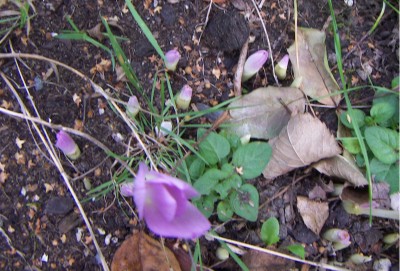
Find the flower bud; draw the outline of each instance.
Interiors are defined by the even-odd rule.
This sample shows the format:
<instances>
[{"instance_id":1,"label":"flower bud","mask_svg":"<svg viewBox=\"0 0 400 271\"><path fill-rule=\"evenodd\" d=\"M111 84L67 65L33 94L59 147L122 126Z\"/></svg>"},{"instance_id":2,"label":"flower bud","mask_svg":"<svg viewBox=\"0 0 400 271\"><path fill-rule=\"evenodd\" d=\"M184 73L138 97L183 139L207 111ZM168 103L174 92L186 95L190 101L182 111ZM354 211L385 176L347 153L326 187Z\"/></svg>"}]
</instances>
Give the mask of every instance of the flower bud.
<instances>
[{"instance_id":1,"label":"flower bud","mask_svg":"<svg viewBox=\"0 0 400 271\"><path fill-rule=\"evenodd\" d=\"M333 247L336 251L347 247L351 244L350 240L350 236L348 232L345 230L338 229L336 228L335 228L327 230L323 235L323 238L333 243Z\"/></svg>"},{"instance_id":2,"label":"flower bud","mask_svg":"<svg viewBox=\"0 0 400 271\"><path fill-rule=\"evenodd\" d=\"M389 233L391 234L386 234L383 238L383 242L388 245L392 245L398 242L399 238L399 233Z\"/></svg>"},{"instance_id":3,"label":"flower bud","mask_svg":"<svg viewBox=\"0 0 400 271\"><path fill-rule=\"evenodd\" d=\"M268 58L268 52L264 50L260 50L256 52L249 56L244 65L242 77L242 82L246 81L256 74L263 66L267 60Z\"/></svg>"},{"instance_id":4,"label":"flower bud","mask_svg":"<svg viewBox=\"0 0 400 271\"><path fill-rule=\"evenodd\" d=\"M278 79L283 80L286 78L287 73L287 69L289 61L289 55L287 54L276 64L275 68L275 72L278 78Z\"/></svg>"},{"instance_id":5,"label":"flower bud","mask_svg":"<svg viewBox=\"0 0 400 271\"><path fill-rule=\"evenodd\" d=\"M175 49L173 49L169 51L165 54L165 63L166 69L170 71L174 71L176 70L177 64L179 61L181 56L179 52Z\"/></svg>"},{"instance_id":6,"label":"flower bud","mask_svg":"<svg viewBox=\"0 0 400 271\"><path fill-rule=\"evenodd\" d=\"M188 85L184 85L180 91L176 99L176 104L177 108L185 110L189 107L192 96L192 88Z\"/></svg>"},{"instance_id":7,"label":"flower bud","mask_svg":"<svg viewBox=\"0 0 400 271\"><path fill-rule=\"evenodd\" d=\"M64 154L72 160L74 160L78 159L81 154L79 147L77 145L73 139L65 132L61 130L56 135L57 138L56 145Z\"/></svg>"},{"instance_id":8,"label":"flower bud","mask_svg":"<svg viewBox=\"0 0 400 271\"><path fill-rule=\"evenodd\" d=\"M371 261L372 259L372 257L370 256L366 256L361 253L355 253L357 254L353 254L350 258L350 261L357 265L360 265Z\"/></svg>"},{"instance_id":9,"label":"flower bud","mask_svg":"<svg viewBox=\"0 0 400 271\"><path fill-rule=\"evenodd\" d=\"M227 260L229 257L229 253L225 248L219 247L218 249L217 247L216 254L217 258L222 261Z\"/></svg>"},{"instance_id":10,"label":"flower bud","mask_svg":"<svg viewBox=\"0 0 400 271\"><path fill-rule=\"evenodd\" d=\"M172 131L172 122L170 121L163 121L160 126L160 129L157 128L159 127L155 127L156 135L159 137L163 137L169 134L167 133Z\"/></svg>"},{"instance_id":11,"label":"flower bud","mask_svg":"<svg viewBox=\"0 0 400 271\"><path fill-rule=\"evenodd\" d=\"M140 109L140 106L137 97L134 95L129 98L127 106L126 111L129 116L133 118L137 115Z\"/></svg>"}]
</instances>

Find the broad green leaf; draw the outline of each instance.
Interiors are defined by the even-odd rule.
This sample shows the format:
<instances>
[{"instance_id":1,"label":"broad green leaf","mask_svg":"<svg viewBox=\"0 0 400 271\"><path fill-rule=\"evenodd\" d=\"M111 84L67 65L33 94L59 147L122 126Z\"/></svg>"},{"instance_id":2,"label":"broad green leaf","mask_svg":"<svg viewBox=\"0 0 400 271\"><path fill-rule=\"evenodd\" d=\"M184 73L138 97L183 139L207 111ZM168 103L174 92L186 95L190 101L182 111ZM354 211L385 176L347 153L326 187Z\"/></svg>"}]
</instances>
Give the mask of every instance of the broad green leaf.
<instances>
[{"instance_id":1,"label":"broad green leaf","mask_svg":"<svg viewBox=\"0 0 400 271\"><path fill-rule=\"evenodd\" d=\"M357 109L353 109L353 115L354 119L351 119L351 117L348 113L347 111L343 111L340 116L340 119L343 124L347 127L351 129L355 129L354 128L352 123L356 121L358 124L358 125L360 128L364 126L365 124L365 113L361 110Z\"/></svg>"},{"instance_id":2,"label":"broad green leaf","mask_svg":"<svg viewBox=\"0 0 400 271\"><path fill-rule=\"evenodd\" d=\"M338 105L341 98L340 93L333 96L330 96L340 89L339 88L332 74L328 65L325 43L325 32L316 29L304 28L298 28L297 44L293 43L288 49L290 60L292 64L295 79L301 79L300 89L307 95L317 100L322 104L333 105Z\"/></svg>"},{"instance_id":3,"label":"broad green leaf","mask_svg":"<svg viewBox=\"0 0 400 271\"><path fill-rule=\"evenodd\" d=\"M279 243L279 222L275 217L271 217L266 221L262 224L261 231L261 237L262 241L268 245L272 245L277 243L278 241Z\"/></svg>"},{"instance_id":4,"label":"broad green leaf","mask_svg":"<svg viewBox=\"0 0 400 271\"><path fill-rule=\"evenodd\" d=\"M373 106L375 106L382 103L385 104L389 105L391 111L392 110L394 109L394 113L390 119L386 121L382 122L379 122L380 126L388 127L392 127L396 129L399 125L399 95L392 92L390 92L381 90L376 92L375 97L373 101Z\"/></svg>"},{"instance_id":5,"label":"broad green leaf","mask_svg":"<svg viewBox=\"0 0 400 271\"><path fill-rule=\"evenodd\" d=\"M212 132L200 143L199 148L199 152L202 157L211 165L214 165L219 162L229 154L230 150L230 145L228 141L222 136L216 133Z\"/></svg>"},{"instance_id":6,"label":"broad green leaf","mask_svg":"<svg viewBox=\"0 0 400 271\"><path fill-rule=\"evenodd\" d=\"M275 87L269 86L265 88L258 88L234 101L229 106L229 111L231 118L227 124L227 128L228 133L233 133L240 137L249 135L253 138L264 139L268 140L276 136L288 122L292 113L300 113L304 112L305 104L304 94L296 88L288 87Z\"/></svg>"},{"instance_id":7,"label":"broad green leaf","mask_svg":"<svg viewBox=\"0 0 400 271\"><path fill-rule=\"evenodd\" d=\"M199 158L197 158L190 164L189 171L190 177L193 179L198 179L203 173L205 169L205 165L204 161Z\"/></svg>"},{"instance_id":8,"label":"broad green leaf","mask_svg":"<svg viewBox=\"0 0 400 271\"><path fill-rule=\"evenodd\" d=\"M214 210L214 205L217 199L217 198L214 194L210 194L210 195L203 197L192 202L197 206L197 207L203 214L203 215L207 217L207 218L211 216Z\"/></svg>"},{"instance_id":9,"label":"broad green leaf","mask_svg":"<svg viewBox=\"0 0 400 271\"><path fill-rule=\"evenodd\" d=\"M357 154L361 152L361 150L358 139L356 138L342 138L340 139L344 147L349 153L353 154Z\"/></svg>"},{"instance_id":10,"label":"broad green leaf","mask_svg":"<svg viewBox=\"0 0 400 271\"><path fill-rule=\"evenodd\" d=\"M393 89L397 87L399 87L400 83L400 77L398 76L396 76L391 82L391 88Z\"/></svg>"},{"instance_id":11,"label":"broad green leaf","mask_svg":"<svg viewBox=\"0 0 400 271\"><path fill-rule=\"evenodd\" d=\"M232 218L233 215L233 211L229 203L228 203L224 201L220 201L217 206L217 213L219 220L223 222L227 221Z\"/></svg>"},{"instance_id":12,"label":"broad green leaf","mask_svg":"<svg viewBox=\"0 0 400 271\"><path fill-rule=\"evenodd\" d=\"M242 183L242 180L240 176L236 174L235 174L221 181L216 185L214 186L214 190L220 195L220 199L225 199L228 195L231 190L232 189L236 189L240 187Z\"/></svg>"},{"instance_id":13,"label":"broad green leaf","mask_svg":"<svg viewBox=\"0 0 400 271\"><path fill-rule=\"evenodd\" d=\"M395 131L390 129L377 126L367 127L365 130L365 138L368 145L371 150L377 159L386 164L391 164L396 162L399 158L399 133Z\"/></svg>"},{"instance_id":14,"label":"broad green leaf","mask_svg":"<svg viewBox=\"0 0 400 271\"><path fill-rule=\"evenodd\" d=\"M241 145L240 138L240 137L235 134L231 133L227 133L226 135L226 139L229 141L231 149L235 150L236 149Z\"/></svg>"},{"instance_id":15,"label":"broad green leaf","mask_svg":"<svg viewBox=\"0 0 400 271\"><path fill-rule=\"evenodd\" d=\"M382 162L375 158L373 158L370 163L371 173L375 176L375 180L378 181L383 181L389 184L390 188L390 194L392 194L399 191L399 165L400 164L396 163L390 165L382 163Z\"/></svg>"},{"instance_id":16,"label":"broad green leaf","mask_svg":"<svg viewBox=\"0 0 400 271\"><path fill-rule=\"evenodd\" d=\"M232 164L226 163L222 165L221 170L222 171L228 174L228 176L233 174L234 172L235 174L235 170L234 166L230 165Z\"/></svg>"},{"instance_id":17,"label":"broad green leaf","mask_svg":"<svg viewBox=\"0 0 400 271\"><path fill-rule=\"evenodd\" d=\"M205 195L210 194L216 184L221 180L229 176L227 174L215 168L211 168L206 171L199 179L194 182L194 187L201 195Z\"/></svg>"},{"instance_id":18,"label":"broad green leaf","mask_svg":"<svg viewBox=\"0 0 400 271\"><path fill-rule=\"evenodd\" d=\"M372 107L370 111L371 116L374 120L378 124L386 122L392 118L396 111L396 107L392 103L380 102L379 103L375 103Z\"/></svg>"},{"instance_id":19,"label":"broad green leaf","mask_svg":"<svg viewBox=\"0 0 400 271\"><path fill-rule=\"evenodd\" d=\"M272 153L272 149L268 143L262 142L252 142L247 144L240 147L234 152L232 162L234 166L241 170L241 174L244 179L251 179L259 176L268 163Z\"/></svg>"},{"instance_id":20,"label":"broad green leaf","mask_svg":"<svg viewBox=\"0 0 400 271\"><path fill-rule=\"evenodd\" d=\"M286 249L295 255L301 258L301 259L305 259L305 248L300 244L294 244L286 247Z\"/></svg>"},{"instance_id":21,"label":"broad green leaf","mask_svg":"<svg viewBox=\"0 0 400 271\"><path fill-rule=\"evenodd\" d=\"M249 184L244 184L241 188L233 192L230 196L230 204L234 212L238 215L250 221L254 222L257 220L259 203L259 197L257 189L253 186Z\"/></svg>"}]
</instances>

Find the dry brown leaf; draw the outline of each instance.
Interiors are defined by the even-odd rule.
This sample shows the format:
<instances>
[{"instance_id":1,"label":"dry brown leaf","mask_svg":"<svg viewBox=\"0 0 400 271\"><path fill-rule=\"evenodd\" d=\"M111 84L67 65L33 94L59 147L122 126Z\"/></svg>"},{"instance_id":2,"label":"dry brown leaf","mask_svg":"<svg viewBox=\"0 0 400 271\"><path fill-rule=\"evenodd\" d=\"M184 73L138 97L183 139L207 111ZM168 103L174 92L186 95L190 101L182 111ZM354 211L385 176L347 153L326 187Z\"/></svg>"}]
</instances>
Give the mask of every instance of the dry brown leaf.
<instances>
[{"instance_id":1,"label":"dry brown leaf","mask_svg":"<svg viewBox=\"0 0 400 271\"><path fill-rule=\"evenodd\" d=\"M368 182L360 170L354 165L350 162L344 157L340 155L336 155L336 156L324 159L314 164L313 163L313 167L322 173L331 177L335 177L346 180L355 186L363 186L368 184Z\"/></svg>"},{"instance_id":2,"label":"dry brown leaf","mask_svg":"<svg viewBox=\"0 0 400 271\"><path fill-rule=\"evenodd\" d=\"M298 46L294 42L288 49L288 51L293 68L294 75L296 79L302 78L302 82L300 88L306 95L318 100L319 103L330 105L337 105L340 101L341 95L329 96L332 93L339 90L339 87L330 71L327 61L325 42L325 32L314 29L304 28L299 28L298 33ZM299 65L298 65L296 52L298 47L298 54Z\"/></svg>"},{"instance_id":3,"label":"dry brown leaf","mask_svg":"<svg viewBox=\"0 0 400 271\"><path fill-rule=\"evenodd\" d=\"M167 247L163 247L160 243L142 232L136 232L122 243L114 255L111 267L111 271L139 271L162 270L167 270L180 271L181 269L174 255Z\"/></svg>"},{"instance_id":4,"label":"dry brown leaf","mask_svg":"<svg viewBox=\"0 0 400 271\"><path fill-rule=\"evenodd\" d=\"M316 234L319 235L320 232L325 223L329 215L329 207L327 202L320 202L314 201L302 196L297 196L297 207L302 218L304 222L307 227Z\"/></svg>"},{"instance_id":5,"label":"dry brown leaf","mask_svg":"<svg viewBox=\"0 0 400 271\"><path fill-rule=\"evenodd\" d=\"M273 153L270 160L263 172L264 178L271 179L286 173L294 169L305 166L325 158L334 156L339 154L341 150L334 137L325 125L318 119L307 113L294 116L290 120L287 125L272 144Z\"/></svg>"},{"instance_id":6,"label":"dry brown leaf","mask_svg":"<svg viewBox=\"0 0 400 271\"><path fill-rule=\"evenodd\" d=\"M251 250L243 256L243 261L250 270L255 271L266 271L264 270L273 271L288 270L294 266L294 262L280 257L265 253L253 250Z\"/></svg>"},{"instance_id":7,"label":"dry brown leaf","mask_svg":"<svg viewBox=\"0 0 400 271\"><path fill-rule=\"evenodd\" d=\"M87 30L88 35L91 37L96 39L101 42L104 38L104 36L101 30L103 24L99 23L97 25L92 28Z\"/></svg>"},{"instance_id":8,"label":"dry brown leaf","mask_svg":"<svg viewBox=\"0 0 400 271\"><path fill-rule=\"evenodd\" d=\"M251 135L252 138L269 139L277 136L283 127L288 123L291 114L304 113L305 100L302 93L296 88L287 87L281 88L269 86L265 88L259 88L233 102L229 105L231 120L229 121L228 130L240 136ZM281 104L284 104L288 107L286 108ZM291 111L290 113L287 109Z\"/></svg>"}]
</instances>

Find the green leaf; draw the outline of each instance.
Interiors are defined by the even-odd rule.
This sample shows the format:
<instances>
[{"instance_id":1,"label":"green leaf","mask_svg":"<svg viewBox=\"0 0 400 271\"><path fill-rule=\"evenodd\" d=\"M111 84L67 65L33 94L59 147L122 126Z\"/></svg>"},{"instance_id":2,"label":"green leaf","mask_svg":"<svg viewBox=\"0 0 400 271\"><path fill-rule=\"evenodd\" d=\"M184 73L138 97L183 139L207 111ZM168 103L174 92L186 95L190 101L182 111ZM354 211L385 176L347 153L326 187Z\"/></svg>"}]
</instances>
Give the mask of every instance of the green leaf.
<instances>
[{"instance_id":1,"label":"green leaf","mask_svg":"<svg viewBox=\"0 0 400 271\"><path fill-rule=\"evenodd\" d=\"M196 158L190 165L189 169L189 173L192 179L198 179L203 173L205 169L205 163L200 158Z\"/></svg>"},{"instance_id":2,"label":"green leaf","mask_svg":"<svg viewBox=\"0 0 400 271\"><path fill-rule=\"evenodd\" d=\"M342 138L340 139L344 147L349 153L353 154L357 154L361 152L361 150L358 139L356 138Z\"/></svg>"},{"instance_id":3,"label":"green leaf","mask_svg":"<svg viewBox=\"0 0 400 271\"><path fill-rule=\"evenodd\" d=\"M194 188L202 195L208 195L212 191L214 187L219 181L219 180L223 179L227 177L227 174L215 168L211 168L206 171L199 179L194 182Z\"/></svg>"},{"instance_id":4,"label":"green leaf","mask_svg":"<svg viewBox=\"0 0 400 271\"><path fill-rule=\"evenodd\" d=\"M241 188L233 192L230 196L230 204L234 212L238 215L250 221L254 222L257 220L259 203L259 197L257 189L253 186L249 184L244 184Z\"/></svg>"},{"instance_id":5,"label":"green leaf","mask_svg":"<svg viewBox=\"0 0 400 271\"><path fill-rule=\"evenodd\" d=\"M399 191L399 165L400 164L396 163L390 165L382 163L382 162L375 158L373 158L370 163L371 173L375 176L375 180L379 182L383 181L389 184L390 186L390 194L392 194Z\"/></svg>"},{"instance_id":6,"label":"green leaf","mask_svg":"<svg viewBox=\"0 0 400 271\"><path fill-rule=\"evenodd\" d=\"M305 251L304 247L300 244L294 244L286 247L286 249L295 255L301 258L301 259L305 259Z\"/></svg>"},{"instance_id":7,"label":"green leaf","mask_svg":"<svg viewBox=\"0 0 400 271\"><path fill-rule=\"evenodd\" d=\"M398 76L396 76L391 82L391 88L393 89L397 87L399 87L400 83L400 77Z\"/></svg>"},{"instance_id":8,"label":"green leaf","mask_svg":"<svg viewBox=\"0 0 400 271\"><path fill-rule=\"evenodd\" d=\"M386 122L392 118L396 111L396 107L392 103L384 102L378 102L380 103L375 103L372 107L370 111L371 116L374 120L378 124Z\"/></svg>"},{"instance_id":9,"label":"green leaf","mask_svg":"<svg viewBox=\"0 0 400 271\"><path fill-rule=\"evenodd\" d=\"M265 168L268 163L272 153L272 149L268 143L260 142L252 142L238 148L234 153L232 162L236 168L242 168L242 177L245 179L251 179L259 176Z\"/></svg>"},{"instance_id":10,"label":"green leaf","mask_svg":"<svg viewBox=\"0 0 400 271\"><path fill-rule=\"evenodd\" d=\"M232 164L227 163L225 164L223 164L221 168L221 172L222 171L228 174L228 176L233 174L234 172L235 174L235 170L234 166L230 165Z\"/></svg>"},{"instance_id":11,"label":"green leaf","mask_svg":"<svg viewBox=\"0 0 400 271\"><path fill-rule=\"evenodd\" d=\"M224 201L220 201L217 206L217 212L219 220L223 222L227 221L232 218L233 215L233 211L229 203L228 203Z\"/></svg>"},{"instance_id":12,"label":"green leaf","mask_svg":"<svg viewBox=\"0 0 400 271\"><path fill-rule=\"evenodd\" d=\"M271 245L275 244L280 241L279 240L279 224L278 220L274 217L271 217L266 221L262 224L261 231L261 238L267 245Z\"/></svg>"},{"instance_id":13,"label":"green leaf","mask_svg":"<svg viewBox=\"0 0 400 271\"><path fill-rule=\"evenodd\" d=\"M373 101L373 107L377 105L382 103L388 105L391 109L389 110L394 110L394 114L392 116L389 120L380 122L380 126L397 128L399 125L399 95L388 91L381 90L376 92L375 97Z\"/></svg>"},{"instance_id":14,"label":"green leaf","mask_svg":"<svg viewBox=\"0 0 400 271\"><path fill-rule=\"evenodd\" d=\"M228 141L222 136L216 133L212 132L200 143L199 148L199 152L200 154L210 165L214 165L219 162L229 154L230 150L230 145Z\"/></svg>"},{"instance_id":15,"label":"green leaf","mask_svg":"<svg viewBox=\"0 0 400 271\"><path fill-rule=\"evenodd\" d=\"M242 180L240 176L236 174L234 174L228 178L223 180L214 187L214 190L220 195L220 199L225 199L228 195L231 190L232 189L236 189L240 187L242 183Z\"/></svg>"},{"instance_id":16,"label":"green leaf","mask_svg":"<svg viewBox=\"0 0 400 271\"><path fill-rule=\"evenodd\" d=\"M240 138L240 137L235 134L231 133L227 133L226 138L228 141L230 145L231 149L236 149L241 145Z\"/></svg>"},{"instance_id":17,"label":"green leaf","mask_svg":"<svg viewBox=\"0 0 400 271\"><path fill-rule=\"evenodd\" d=\"M352 122L356 121L358 124L358 125L360 128L365 125L365 113L361 110L357 109L353 109L353 114L354 119L351 119L351 118L347 111L342 112L340 116L340 119L343 124L347 127L351 129L354 129Z\"/></svg>"},{"instance_id":18,"label":"green leaf","mask_svg":"<svg viewBox=\"0 0 400 271\"><path fill-rule=\"evenodd\" d=\"M390 129L377 126L374 126L365 128L365 138L368 145L375 157L381 161L382 163L389 164L395 163L398 159L399 151L399 133L395 131Z\"/></svg>"},{"instance_id":19,"label":"green leaf","mask_svg":"<svg viewBox=\"0 0 400 271\"><path fill-rule=\"evenodd\" d=\"M217 197L213 194L211 194L209 195L197 200L192 201L203 214L207 218L211 216L214 210L214 205L217 199Z\"/></svg>"}]
</instances>

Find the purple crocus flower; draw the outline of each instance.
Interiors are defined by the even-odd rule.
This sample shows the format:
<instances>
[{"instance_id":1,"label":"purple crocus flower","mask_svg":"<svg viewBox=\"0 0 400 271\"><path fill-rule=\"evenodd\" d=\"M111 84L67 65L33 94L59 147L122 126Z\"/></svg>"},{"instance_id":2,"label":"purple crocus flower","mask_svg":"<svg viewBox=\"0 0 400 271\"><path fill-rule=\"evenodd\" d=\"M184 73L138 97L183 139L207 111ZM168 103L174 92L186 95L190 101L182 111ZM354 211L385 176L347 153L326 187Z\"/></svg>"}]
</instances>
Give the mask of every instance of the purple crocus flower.
<instances>
[{"instance_id":1,"label":"purple crocus flower","mask_svg":"<svg viewBox=\"0 0 400 271\"><path fill-rule=\"evenodd\" d=\"M263 66L267 60L269 55L267 51L265 50L260 50L256 52L249 56L244 65L242 77L242 82L246 81L256 74Z\"/></svg>"},{"instance_id":2,"label":"purple crocus flower","mask_svg":"<svg viewBox=\"0 0 400 271\"><path fill-rule=\"evenodd\" d=\"M205 233L210 227L210 223L196 207L187 200L199 195L195 189L185 182L179 179L148 169L144 163L140 163L138 172L134 182L126 183L121 186L121 194L125 196L133 196L140 218L145 220L149 229L158 235L165 237L169 237L190 239L199 237Z\"/></svg>"},{"instance_id":3,"label":"purple crocus flower","mask_svg":"<svg viewBox=\"0 0 400 271\"><path fill-rule=\"evenodd\" d=\"M177 66L177 64L179 61L181 56L177 49L172 49L165 54L165 65L167 70L171 71L175 71Z\"/></svg>"},{"instance_id":4,"label":"purple crocus flower","mask_svg":"<svg viewBox=\"0 0 400 271\"><path fill-rule=\"evenodd\" d=\"M188 85L184 85L178 95L176 99L176 106L180 109L186 110L189 107L193 92L191 87Z\"/></svg>"},{"instance_id":5,"label":"purple crocus flower","mask_svg":"<svg viewBox=\"0 0 400 271\"><path fill-rule=\"evenodd\" d=\"M78 159L81 153L79 148L78 146L75 142L69 135L69 134L62 130L60 130L56 135L57 138L56 145L64 154L72 160L74 160Z\"/></svg>"}]
</instances>

